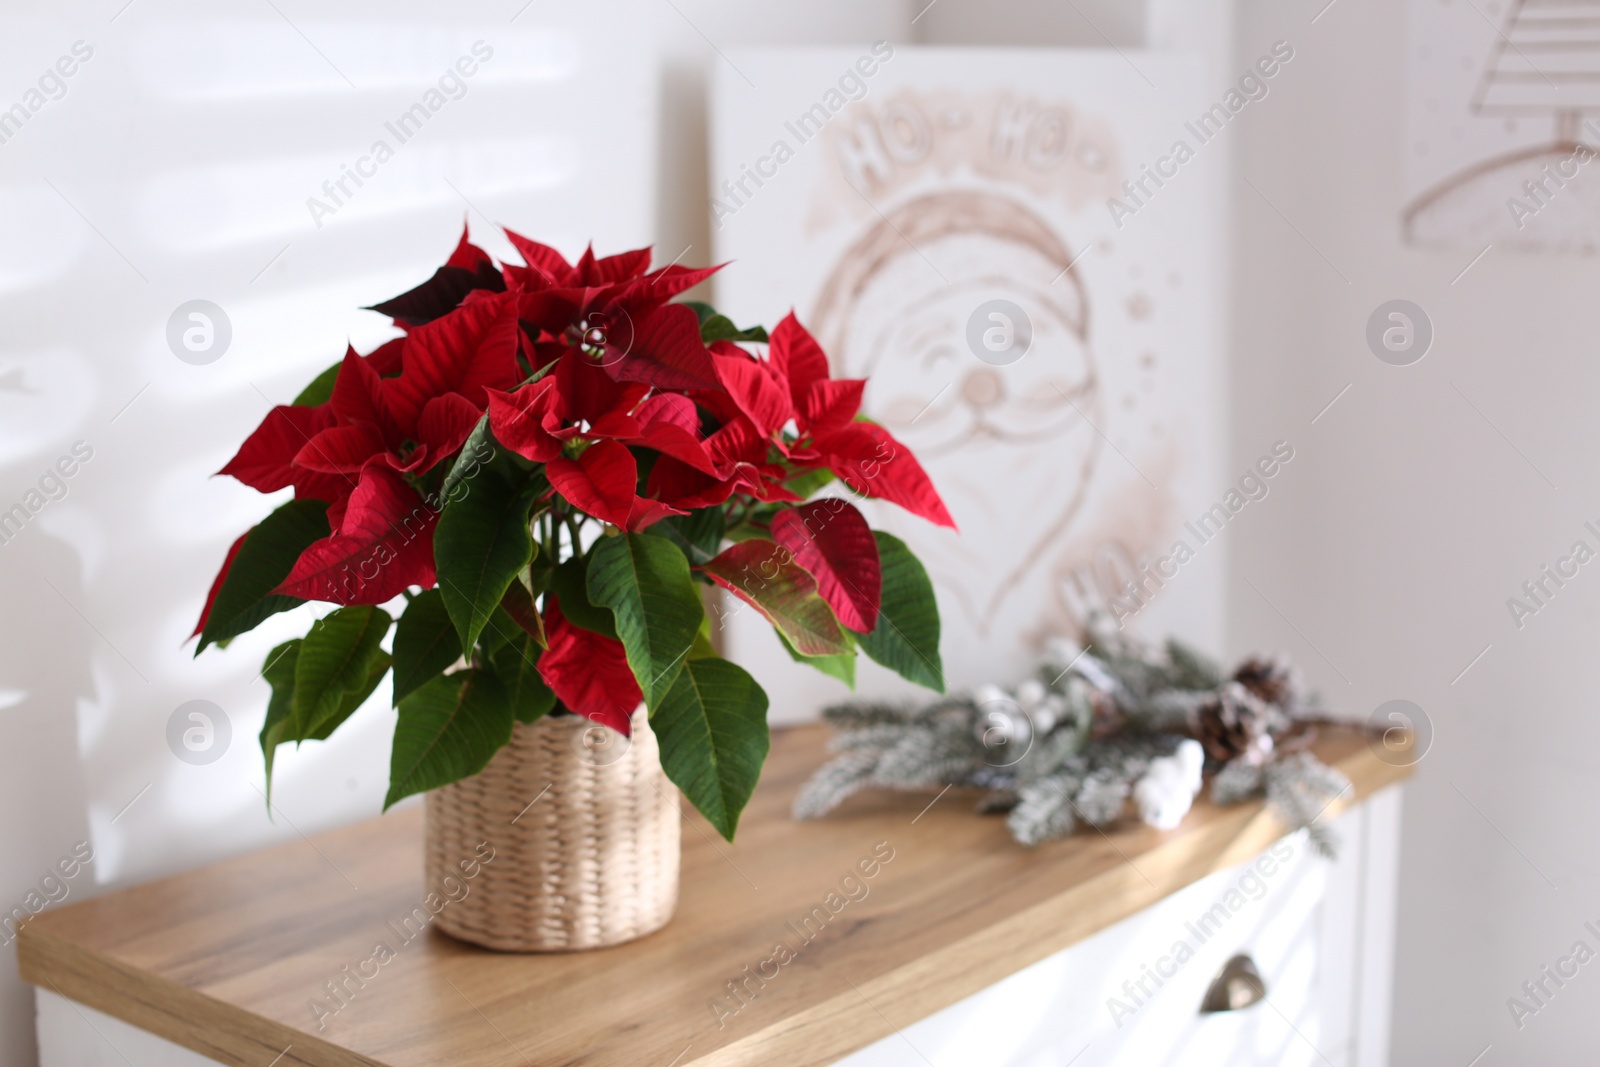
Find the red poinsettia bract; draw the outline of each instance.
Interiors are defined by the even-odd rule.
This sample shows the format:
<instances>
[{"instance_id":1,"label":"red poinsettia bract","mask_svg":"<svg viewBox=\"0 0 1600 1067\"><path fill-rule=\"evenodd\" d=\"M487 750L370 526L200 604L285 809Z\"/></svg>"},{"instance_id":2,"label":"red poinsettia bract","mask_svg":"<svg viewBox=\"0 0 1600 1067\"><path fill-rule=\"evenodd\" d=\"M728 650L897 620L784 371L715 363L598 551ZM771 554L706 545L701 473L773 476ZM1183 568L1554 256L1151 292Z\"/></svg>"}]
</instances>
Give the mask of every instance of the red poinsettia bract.
<instances>
[{"instance_id":1,"label":"red poinsettia bract","mask_svg":"<svg viewBox=\"0 0 1600 1067\"><path fill-rule=\"evenodd\" d=\"M833 477L860 496L889 501L942 527L955 524L920 464L892 434L860 416L864 381L832 379L826 354L791 313L772 332L736 331L710 309L675 300L718 268L650 267L649 248L598 259L589 249L573 264L549 246L506 232L524 263L498 265L464 235L447 261L425 284L376 306L402 333L365 356L351 349L293 403L274 407L221 472L267 494L290 488L305 507L268 529L267 521L231 546L196 628L204 648L301 601L374 606L437 588L462 634L483 644L462 650L473 670L489 670L506 651L479 583L464 591L450 583L454 551L515 552L519 522L537 542L523 570L519 629L537 637L537 674L566 708L624 732L641 697L660 681L624 629L595 622L617 605L563 609L551 587L560 566L594 557L599 538L668 530L663 539L683 550L697 536L702 550L687 561L701 580L724 583L758 606L799 650L845 650L874 631L885 591L878 539L859 512L844 498L804 499ZM512 515L487 541L444 533L461 494L491 491L461 478L470 439L483 443L470 465L486 467L505 496L475 500L472 522ZM718 555L724 533L763 541L770 547ZM764 569L760 590L728 569L738 562ZM252 576L232 582L231 569L248 565ZM544 616L529 625L530 594ZM213 609L225 601L229 619L212 621ZM238 603L248 587L259 603Z\"/></svg>"}]
</instances>

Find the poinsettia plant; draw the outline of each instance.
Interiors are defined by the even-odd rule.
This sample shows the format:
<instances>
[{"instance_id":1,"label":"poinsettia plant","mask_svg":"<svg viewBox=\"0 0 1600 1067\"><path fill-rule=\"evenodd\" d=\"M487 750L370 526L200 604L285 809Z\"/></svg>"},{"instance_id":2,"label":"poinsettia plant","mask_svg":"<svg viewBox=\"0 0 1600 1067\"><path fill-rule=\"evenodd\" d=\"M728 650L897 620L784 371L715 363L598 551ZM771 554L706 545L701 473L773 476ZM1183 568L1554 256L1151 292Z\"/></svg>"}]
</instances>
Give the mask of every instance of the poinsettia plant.
<instances>
[{"instance_id":1,"label":"poinsettia plant","mask_svg":"<svg viewBox=\"0 0 1600 1067\"><path fill-rule=\"evenodd\" d=\"M337 605L301 636L273 648L261 671L272 692L260 740L269 784L278 745L325 739L391 675L397 716L386 805L480 772L519 722L568 711L625 734L641 701L658 738L664 772L729 840L767 754L766 695L746 671L717 655L702 590L718 585L766 617L793 658L853 684L857 651L919 683L943 691L937 607L926 571L900 540L873 529L839 489L892 502L938 525L955 525L921 466L903 445L859 413L864 381L831 379L827 356L791 313L771 331L739 328L707 305L674 300L718 269L650 268L650 249L570 263L551 247L506 232L525 265L497 264L464 235L448 261L420 286L377 306L403 333L363 356L351 348L289 404L274 407L222 472L265 494L293 489L293 496L231 545L199 619L197 655L309 600Z\"/></svg>"}]
</instances>

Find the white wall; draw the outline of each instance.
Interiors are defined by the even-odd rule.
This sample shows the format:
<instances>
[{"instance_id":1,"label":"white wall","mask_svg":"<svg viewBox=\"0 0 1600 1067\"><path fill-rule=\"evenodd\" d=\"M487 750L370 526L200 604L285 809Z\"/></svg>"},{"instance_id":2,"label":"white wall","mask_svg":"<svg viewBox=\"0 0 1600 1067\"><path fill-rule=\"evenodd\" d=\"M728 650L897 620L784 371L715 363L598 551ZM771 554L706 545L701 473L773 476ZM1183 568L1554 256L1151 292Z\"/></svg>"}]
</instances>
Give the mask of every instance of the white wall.
<instances>
[{"instance_id":1,"label":"white wall","mask_svg":"<svg viewBox=\"0 0 1600 1067\"><path fill-rule=\"evenodd\" d=\"M92 840L95 862L67 884L70 899L377 813L384 794L393 717L383 690L331 740L279 758L272 823L260 795L259 729L267 691L255 675L264 651L307 622L298 611L195 661L184 641L228 543L271 504L227 479L208 479L266 411L340 356L347 335L362 348L389 334L380 316L357 309L424 279L453 245L465 214L482 237L490 218L578 254L587 239L612 252L656 241L664 259L705 262L704 79L724 43L848 43L894 35L910 22L899 0L836 0L778 9L713 0L547 0L476 5L464 13L420 0L322 6L290 0L238 10L188 3L78 3L0 14L0 109L81 39L94 53L0 152L0 511L21 500L47 467L81 438L94 455L0 554L0 914L20 905L77 841ZM304 205L479 37L496 50L491 62L320 229ZM174 307L198 296L222 305L235 328L231 349L215 364L191 367L168 352L162 334ZM165 731L173 710L193 698L216 702L233 730L227 753L211 765L187 766L169 751ZM0 963L0 1063L33 1063L32 994L17 980L10 947Z\"/></svg>"},{"instance_id":2,"label":"white wall","mask_svg":"<svg viewBox=\"0 0 1600 1067\"><path fill-rule=\"evenodd\" d=\"M1304 462L1273 504L1236 530L1232 645L1285 648L1306 667L1334 707L1363 716L1393 697L1419 703L1436 729L1435 746L1418 767L1405 807L1393 1055L1395 1064L1466 1064L1492 1044L1482 1064L1573 1064L1591 1059L1600 980L1585 970L1519 1031L1505 1001L1581 939L1600 949L1581 923L1600 917L1590 823L1598 803L1594 645L1600 616L1600 581L1585 571L1519 632L1505 601L1581 536L1583 521L1596 518L1600 433L1592 414L1600 386L1594 348L1600 263L1591 257L1491 251L1455 283L1474 253L1419 252L1400 245L1404 5L1380 0L1341 0L1312 26L1321 2L1291 5L1245 0L1236 43L1241 62L1281 37L1298 53L1267 99L1244 117L1240 170L1276 208L1241 183L1234 370L1235 446L1241 456L1274 434L1304 443ZM1414 367L1390 367L1373 358L1362 336L1371 310L1394 297L1423 306L1437 330L1432 352ZM1348 383L1352 389L1313 426L1310 420Z\"/></svg>"},{"instance_id":3,"label":"white wall","mask_svg":"<svg viewBox=\"0 0 1600 1067\"><path fill-rule=\"evenodd\" d=\"M1405 4L1376 0L1238 1L1237 19L1226 18L1226 0L1209 5L1152 0L1143 22L1086 6L1099 32L1054 3L1015 0L995 7L940 2L923 20L993 43L1115 44L1202 47L1218 64L1217 93L1278 39L1295 47L1295 58L1229 129L1235 161L1233 274L1232 453L1239 469L1277 438L1296 445L1295 465L1263 507L1230 528L1230 651L1283 650L1300 663L1336 712L1363 719L1388 699L1410 699L1425 710L1436 736L1409 789L1404 820L1391 1062L1403 1065L1486 1064L1570 1064L1591 1060L1600 982L1584 968L1518 1029L1506 1004L1523 986L1582 942L1600 952L1584 921L1600 922L1590 824L1600 803L1600 717L1594 714L1600 583L1587 568L1519 631L1505 601L1585 534L1584 521L1600 522L1600 426L1591 415L1600 396L1600 365L1594 360L1600 258L1493 250L1456 281L1475 253L1424 252L1401 245ZM1366 347L1365 322L1378 304L1400 297L1422 305L1437 331L1430 355L1410 368L1382 365ZM1475 5L1498 21L1504 4ZM919 40L952 42L923 28Z\"/></svg>"},{"instance_id":4,"label":"white wall","mask_svg":"<svg viewBox=\"0 0 1600 1067\"><path fill-rule=\"evenodd\" d=\"M532 233L594 234L603 246L656 237L665 256L705 261L704 80L724 44L897 42L1203 45L1226 71L1285 38L1297 58L1230 130L1237 161L1233 389L1235 466L1281 436L1298 448L1292 476L1233 526L1230 648L1290 651L1340 710L1361 716L1393 696L1422 704L1438 732L1406 804L1394 1062L1465 1064L1492 1042L1484 1063L1572 1063L1588 1050L1600 979L1579 977L1519 1033L1504 1000L1584 934L1597 873L1583 830L1596 801L1591 653L1600 589L1582 577L1519 633L1503 602L1600 515L1592 421L1600 371L1590 359L1595 260L1491 253L1453 285L1466 259L1399 246L1402 7L1373 0L1296 4L1243 0L1231 42L1221 8L1177 3L940 0L913 23L923 0L841 0L790 6L712 0L565 2L511 0L470 18L521 31L565 23L619 49L586 61L580 120L605 158L607 119L637 101L615 80L617 55L635 47L661 61L660 182L626 213L542 211L536 195L513 187L491 195L489 215ZM231 178L205 170L219 158L349 152L409 88L308 108L229 98L165 102L151 84L191 85L229 54L173 5L83 3L0 17L0 107L77 39L93 41L97 55L0 155L0 322L0 509L16 501L75 439L90 441L96 456L0 559L0 905L9 910L79 839L94 837L99 879L135 880L375 812L382 797L389 716L376 701L344 737L283 762L282 819L270 825L250 783L259 783L257 647L190 660L179 644L230 533L262 510L251 493L201 479L266 408L312 365L328 361L345 332L373 329L355 307L417 274L451 238L466 208L445 196L345 231L271 232L201 255L179 247L215 234ZM240 311L236 357L208 368L231 376L219 390L162 351L160 329L177 302L202 293ZM1433 353L1409 369L1379 365L1362 341L1366 317L1379 302L1402 295L1423 305L1438 329ZM168 753L163 730L174 706L200 696L229 708L234 746L218 764L190 768ZM250 46L289 81L338 90L322 60L263 9ZM31 1063L30 997L0 961L0 1062ZM427 7L341 8L344 23L442 24ZM296 170L268 192L296 209L326 162ZM459 113L462 131L505 125L468 97ZM319 8L284 0L283 12L311 30ZM354 63L360 35L322 44ZM213 184L177 183L165 174L198 170ZM1310 419L1348 383L1352 389L1313 426ZM285 242L292 247L255 283L251 278ZM551 119L532 107L514 135Z\"/></svg>"}]
</instances>

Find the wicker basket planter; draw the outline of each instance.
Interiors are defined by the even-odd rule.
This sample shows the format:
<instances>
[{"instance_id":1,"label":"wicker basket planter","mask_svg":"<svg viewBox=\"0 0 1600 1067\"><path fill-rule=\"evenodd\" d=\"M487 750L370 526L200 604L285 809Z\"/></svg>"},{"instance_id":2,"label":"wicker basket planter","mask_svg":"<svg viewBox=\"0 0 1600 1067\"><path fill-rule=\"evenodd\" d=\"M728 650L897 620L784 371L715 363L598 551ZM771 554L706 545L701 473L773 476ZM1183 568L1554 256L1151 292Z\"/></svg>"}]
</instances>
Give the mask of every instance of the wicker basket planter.
<instances>
[{"instance_id":1,"label":"wicker basket planter","mask_svg":"<svg viewBox=\"0 0 1600 1067\"><path fill-rule=\"evenodd\" d=\"M511 740L480 774L426 794L425 884L431 887L458 873L460 860L476 857L483 841L493 848L493 859L483 863L466 896L444 908L435 921L446 933L481 946L505 951L550 952L599 948L633 940L663 927L677 904L680 852L678 792L661 771L656 740L642 708L633 715L632 741L575 715L547 716L530 725L516 724Z\"/></svg>"}]
</instances>

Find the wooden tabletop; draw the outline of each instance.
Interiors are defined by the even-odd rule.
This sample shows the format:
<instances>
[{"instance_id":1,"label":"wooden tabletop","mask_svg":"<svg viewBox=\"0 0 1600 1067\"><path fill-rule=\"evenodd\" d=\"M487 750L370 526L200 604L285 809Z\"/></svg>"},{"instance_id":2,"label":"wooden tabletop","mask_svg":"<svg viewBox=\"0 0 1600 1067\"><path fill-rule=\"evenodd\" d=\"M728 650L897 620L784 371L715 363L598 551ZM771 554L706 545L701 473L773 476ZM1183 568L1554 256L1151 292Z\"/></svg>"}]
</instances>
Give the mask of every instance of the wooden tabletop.
<instances>
[{"instance_id":1,"label":"wooden tabletop","mask_svg":"<svg viewBox=\"0 0 1600 1067\"><path fill-rule=\"evenodd\" d=\"M563 955L509 955L480 950L430 929L402 943L398 921L423 902L420 805L322 835L44 913L26 925L18 942L22 977L226 1064L250 1067L304 1065L690 1067L779 1063L801 1067L828 1064L1103 929L1212 871L1250 858L1284 830L1257 802L1222 808L1199 802L1178 831L1159 832L1133 822L1106 835L1091 830L1031 850L1014 844L999 817L975 815L971 794L862 794L822 821L796 823L787 812L798 787L825 756L823 727L778 731L764 775L731 847L684 805L682 892L676 917L662 932L615 949ZM1316 751L1347 773L1362 797L1409 774L1376 758L1357 734L1324 735ZM398 947L387 963L369 963L379 942ZM331 1015L330 981L351 992ZM754 1000L733 998L730 979L759 994ZM375 975L360 985L345 978L346 967Z\"/></svg>"}]
</instances>

